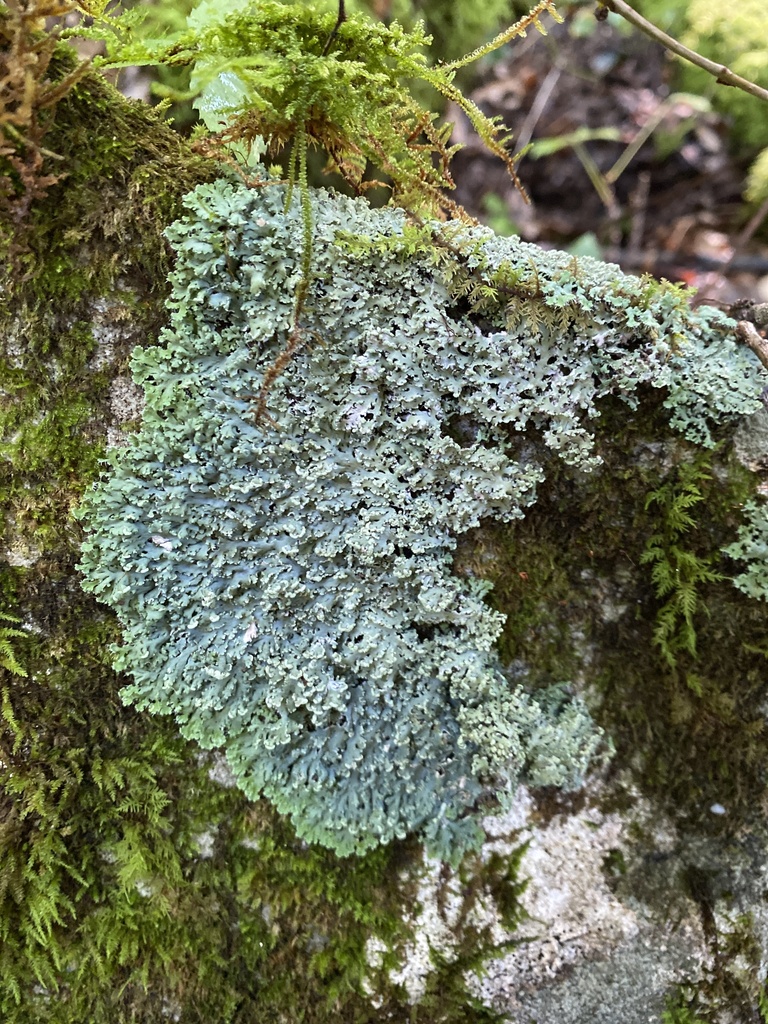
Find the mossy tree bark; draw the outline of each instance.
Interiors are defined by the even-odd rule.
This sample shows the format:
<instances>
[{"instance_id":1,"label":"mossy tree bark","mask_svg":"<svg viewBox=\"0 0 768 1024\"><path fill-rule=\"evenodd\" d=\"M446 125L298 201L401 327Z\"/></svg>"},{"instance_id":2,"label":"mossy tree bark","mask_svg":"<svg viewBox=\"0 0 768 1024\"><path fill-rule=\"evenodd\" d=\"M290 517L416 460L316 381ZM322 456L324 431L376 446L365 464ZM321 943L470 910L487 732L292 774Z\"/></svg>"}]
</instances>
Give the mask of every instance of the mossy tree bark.
<instances>
[{"instance_id":1,"label":"mossy tree bark","mask_svg":"<svg viewBox=\"0 0 768 1024\"><path fill-rule=\"evenodd\" d=\"M155 338L162 324L170 257L161 233L180 214L183 194L220 171L194 154L150 109L129 102L89 73L58 104L44 141L64 175L17 220L20 183L10 173L3 233L2 481L5 555L0 571L0 613L12 617L0 649L0 1011L8 1022L299 1021L473 1021L496 1018L467 992L462 973L486 957L494 936L470 912L492 896L509 926L520 920L520 828L535 850L544 848L554 821L576 851L594 829L595 891L638 918L639 946L622 924L600 949L601 920L592 921L594 944L563 938L557 986L503 960L512 983L497 974L490 998L502 1013L516 1013L514 1000L544 1021L583 1021L595 1005L603 1022L647 1019L647 1002L628 990L665 970L655 1001L678 982L677 1021L692 1007L707 1021L756 1012L766 934L763 843L765 654L763 605L718 588L706 573L723 567L719 552L733 537L741 505L757 478L732 456L732 430L709 461L672 435L657 397L645 396L642 415L628 420L626 406L604 406L598 445L606 467L592 479L568 469L552 475L531 515L520 526L482 530L460 546L456 568L493 579L498 607L508 615L505 654L535 664L543 679L577 678L588 663L598 684L600 716L619 748L612 771L595 790L569 801L541 792L521 820L508 822L511 846L447 881L439 869L434 874L435 911L457 936L452 965L429 973L417 1008L389 971L415 934L402 912L416 894L403 877L421 856L414 843L396 843L361 858L340 859L317 847L306 848L266 805L246 801L219 760L181 739L172 722L122 707L109 649L120 638L113 616L81 591L76 568L81 537L71 513L96 474L106 439L139 408L126 363L133 346ZM698 637L695 653L682 632L672 662L661 653L666 607L650 572L663 557L694 575ZM697 526L684 537L671 513L697 490ZM571 948L601 960L560 984ZM365 948L372 935L386 951L374 969ZM666 934L680 956L646 950ZM570 885L567 865L544 885ZM666 611L678 625L687 621L683 605ZM62 50L56 74L72 69L72 58ZM368 1000L364 978L374 978L380 994ZM461 913L446 907L463 885ZM505 991L529 979L531 994ZM603 995L588 994L594 976Z\"/></svg>"}]
</instances>

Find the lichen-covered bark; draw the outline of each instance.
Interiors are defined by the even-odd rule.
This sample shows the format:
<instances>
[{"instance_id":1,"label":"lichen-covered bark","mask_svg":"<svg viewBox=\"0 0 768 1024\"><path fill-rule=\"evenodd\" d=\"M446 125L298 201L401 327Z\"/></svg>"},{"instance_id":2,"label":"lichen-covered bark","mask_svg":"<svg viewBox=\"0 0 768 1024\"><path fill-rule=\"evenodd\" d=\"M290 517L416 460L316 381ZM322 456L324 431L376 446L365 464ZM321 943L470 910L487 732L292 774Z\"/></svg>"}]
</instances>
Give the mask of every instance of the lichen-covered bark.
<instances>
[{"instance_id":1,"label":"lichen-covered bark","mask_svg":"<svg viewBox=\"0 0 768 1024\"><path fill-rule=\"evenodd\" d=\"M526 520L466 534L457 553L455 572L473 572L494 582L493 600L508 619L500 650L508 666L521 661L544 683L570 678L585 687L595 715L617 746L612 766L584 792L565 798L552 791L522 792L508 818L491 826L482 858L469 859L456 874L434 864L417 883L421 851L412 841L392 844L356 859L303 845L265 804L245 800L218 758L183 740L170 720L123 708L108 646L120 639L112 614L82 592L76 570L81 536L71 512L96 474L106 437L137 410L126 359L134 345L154 340L162 324L169 258L161 232L179 213L182 194L216 174L146 109L127 102L90 74L59 103L45 142L66 174L22 219L4 223L2 335L2 496L4 559L0 569L0 613L15 618L0 654L0 1014L10 1022L289 1022L464 1021L537 1019L542 1024L660 1020L666 1004L674 1022L756 1021L768 942L765 896L765 606L706 574L738 571L720 550L734 540L742 505L758 486L767 456L748 441L761 427L744 426L735 459L732 428L723 429L711 456L672 435L659 395L645 394L638 414L604 402L597 441L604 468L589 475L564 465L553 471ZM693 584L695 647L651 575L664 557ZM693 525L682 531L671 520L676 504L689 497ZM512 942L510 955L494 960L485 981L476 974L483 961ZM62 53L58 74L72 65Z\"/></svg>"},{"instance_id":2,"label":"lichen-covered bark","mask_svg":"<svg viewBox=\"0 0 768 1024\"><path fill-rule=\"evenodd\" d=\"M215 173L145 107L125 101L95 75L88 75L59 103L45 146L63 158L56 168L66 174L22 221L5 220L1 319L2 457L0 464L4 549L0 575L0 613L13 617L0 660L2 711L0 737L0 1016L11 1023L157 1021L325 1021L343 1006L344 1019L377 1020L378 1012L359 994L366 938L376 932L392 946L401 932L399 867L411 854L402 844L358 861L340 861L321 850L307 850L266 807L245 800L216 762L182 739L170 722L122 707L108 649L119 638L111 614L81 591L76 569L81 533L70 514L96 473L107 435L132 413L133 390L126 375L126 358L134 346L155 338L162 321L169 257L161 231L178 215L181 195ZM72 66L72 58L61 52L58 74Z\"/></svg>"}]
</instances>

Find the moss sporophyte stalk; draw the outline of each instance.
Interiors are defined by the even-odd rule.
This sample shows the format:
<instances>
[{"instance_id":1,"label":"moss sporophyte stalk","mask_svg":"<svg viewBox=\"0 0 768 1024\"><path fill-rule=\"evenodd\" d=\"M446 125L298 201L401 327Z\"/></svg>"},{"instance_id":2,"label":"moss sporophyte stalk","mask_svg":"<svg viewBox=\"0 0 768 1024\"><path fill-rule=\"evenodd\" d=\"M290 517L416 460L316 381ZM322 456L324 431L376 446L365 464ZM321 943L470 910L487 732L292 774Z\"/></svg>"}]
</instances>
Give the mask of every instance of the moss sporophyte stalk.
<instances>
[{"instance_id":1,"label":"moss sporophyte stalk","mask_svg":"<svg viewBox=\"0 0 768 1024\"><path fill-rule=\"evenodd\" d=\"M561 685L529 693L519 670L512 680L495 649L505 619L488 604L489 582L453 571L457 540L484 521L511 522L524 516L554 460L588 473L599 464L590 427L609 395L635 408L645 388L660 389L672 429L705 449L713 443L712 426L758 409L765 375L752 354L732 340L729 321L716 309L691 310L681 289L622 275L615 267L538 248L479 228L458 228L451 241L481 280L506 279L506 301L487 302L481 316L457 303L443 254L412 243L407 214L319 190L310 192L313 265L301 321L312 342L296 353L270 394L271 425L255 418L252 398L293 330L296 285L302 278L303 210L297 194L286 208L285 185L251 188L237 180L222 180L196 189L186 200L188 214L167 231L177 254L167 328L156 345L135 351L131 370L147 396L141 429L108 455L108 469L79 512L87 531L81 562L86 588L115 609L124 630L115 665L132 677L122 696L139 707L175 716L184 735L207 747L222 747L246 795L265 795L293 820L299 835L347 855L416 831L436 855L454 861L481 838L475 809L489 791L503 807L521 777L537 785L577 786L602 742L583 704Z\"/></svg>"}]
</instances>

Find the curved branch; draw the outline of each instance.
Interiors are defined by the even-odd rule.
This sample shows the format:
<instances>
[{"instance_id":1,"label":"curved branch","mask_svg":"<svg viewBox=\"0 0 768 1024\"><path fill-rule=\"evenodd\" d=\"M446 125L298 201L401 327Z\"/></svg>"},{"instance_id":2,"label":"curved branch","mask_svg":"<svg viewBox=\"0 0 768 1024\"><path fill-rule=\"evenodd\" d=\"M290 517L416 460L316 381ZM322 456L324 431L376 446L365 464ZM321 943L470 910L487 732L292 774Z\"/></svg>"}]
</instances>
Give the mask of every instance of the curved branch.
<instances>
[{"instance_id":1,"label":"curved branch","mask_svg":"<svg viewBox=\"0 0 768 1024\"><path fill-rule=\"evenodd\" d=\"M327 40L322 51L322 56L326 56L328 53L331 45L338 33L340 27L346 19L345 0L339 0L337 21Z\"/></svg>"},{"instance_id":2,"label":"curved branch","mask_svg":"<svg viewBox=\"0 0 768 1024\"><path fill-rule=\"evenodd\" d=\"M645 19L623 0L598 0L599 8L604 8L618 14L648 36L672 52L706 71L714 76L718 83L736 87L758 98L768 102L768 90L734 73L726 66L710 60L680 43Z\"/></svg>"},{"instance_id":3,"label":"curved branch","mask_svg":"<svg viewBox=\"0 0 768 1024\"><path fill-rule=\"evenodd\" d=\"M756 354L762 365L768 369L768 341L761 336L754 325L750 322L746 321L740 321L737 325L736 334L740 341L747 345Z\"/></svg>"}]
</instances>

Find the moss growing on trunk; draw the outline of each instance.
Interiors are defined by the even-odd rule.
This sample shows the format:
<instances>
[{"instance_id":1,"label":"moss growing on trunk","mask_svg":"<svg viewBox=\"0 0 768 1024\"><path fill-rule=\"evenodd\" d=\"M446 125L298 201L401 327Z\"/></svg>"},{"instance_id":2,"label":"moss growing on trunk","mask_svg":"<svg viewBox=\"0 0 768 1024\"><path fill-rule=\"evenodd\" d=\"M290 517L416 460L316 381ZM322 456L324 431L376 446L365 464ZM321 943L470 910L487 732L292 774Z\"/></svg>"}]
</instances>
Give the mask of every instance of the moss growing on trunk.
<instances>
[{"instance_id":1,"label":"moss growing on trunk","mask_svg":"<svg viewBox=\"0 0 768 1024\"><path fill-rule=\"evenodd\" d=\"M14 616L11 652L0 658L0 1012L12 1024L183 1021L375 1023L389 1015L425 1023L475 1021L489 1015L466 994L459 970L476 965L494 946L489 930L468 934L458 960L433 976L425 1003L412 1009L386 973L409 937L401 912L414 898L413 880L421 852L412 841L394 843L350 860L300 842L283 819L232 786L217 757L182 739L172 723L122 706L118 690L131 681L110 669L109 645L120 638L114 617L81 591L75 568L82 537L70 513L96 474L107 431L120 418L112 400L134 345L155 340L163 322L170 258L161 231L180 214L182 194L218 171L194 156L151 112L122 100L96 77L86 75L59 103L45 139L67 176L51 186L23 222L6 222L0 384L4 392L1 472L6 558L0 569L0 614ZM617 781L625 768L654 805L692 822L706 837L728 837L750 820L764 793L765 610L723 580L702 580L690 621L697 640L666 661L653 636L664 604L642 555L654 536L664 535L663 504L647 497L679 486L681 465L698 457L700 446L671 432L665 391L640 387L636 409L604 396L596 401L595 448L604 465L592 474L553 458L526 518L462 533L452 568L456 576L471 574L493 581L495 610L507 617L499 648L504 668L544 687L566 677L591 687L593 712L615 741ZM725 405L708 422L715 453L696 484L702 496L685 539L686 550L724 576L739 571L720 551L735 540L742 506L756 483L732 458ZM468 862L464 868L470 903L492 893L513 919L520 883L512 864ZM690 367L698 406L679 406L700 425L728 393L704 388L708 365ZM391 954L378 974L366 964L366 942L377 935ZM518 296L519 312L554 318L539 294ZM62 50L50 73L66 75L74 61ZM615 803L635 799L616 782ZM708 813L713 801L728 807L725 818ZM366 976L377 993L375 1005L366 994ZM460 441L463 423L451 425Z\"/></svg>"}]
</instances>

